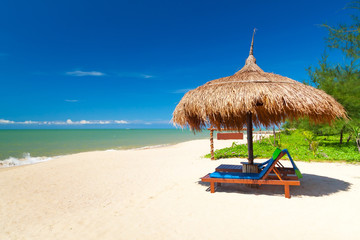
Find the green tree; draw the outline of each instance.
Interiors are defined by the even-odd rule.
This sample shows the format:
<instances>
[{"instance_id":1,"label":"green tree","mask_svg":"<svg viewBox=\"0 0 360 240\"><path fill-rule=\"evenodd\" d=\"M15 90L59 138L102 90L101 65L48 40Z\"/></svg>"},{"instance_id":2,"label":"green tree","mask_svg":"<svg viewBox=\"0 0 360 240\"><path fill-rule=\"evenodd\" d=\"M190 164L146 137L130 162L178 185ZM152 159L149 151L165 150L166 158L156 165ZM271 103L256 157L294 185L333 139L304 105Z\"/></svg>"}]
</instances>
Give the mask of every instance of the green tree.
<instances>
[{"instance_id":1,"label":"green tree","mask_svg":"<svg viewBox=\"0 0 360 240\"><path fill-rule=\"evenodd\" d=\"M326 38L327 46L329 50L333 49L340 50L344 56L344 63L330 64L328 60L328 55L326 51L316 67L312 66L308 68L311 84L333 96L336 100L344 106L350 118L350 121L339 120L334 125L332 130L327 127L321 126L313 127L306 121L302 121L302 126L306 129L310 130L317 134L322 133L329 133L335 130L340 136L340 145L343 141L343 133L347 132L350 133L349 139L354 136L360 153L359 129L360 123L360 68L359 64L360 54L360 20L358 16L360 11L360 1L356 1L348 4L345 9L352 9L357 13L351 16L352 22L349 24L340 24L336 26L330 26L326 24L321 25L328 30L328 37Z\"/></svg>"},{"instance_id":2,"label":"green tree","mask_svg":"<svg viewBox=\"0 0 360 240\"><path fill-rule=\"evenodd\" d=\"M329 64L327 60L327 55L324 55L320 61L318 67L312 67L308 68L308 72L311 80L314 85L318 88L323 90L334 97L337 101L341 103L347 111L350 118L355 120L360 119L360 76L359 67L354 60L348 65L341 66L340 64L334 65Z\"/></svg>"},{"instance_id":3,"label":"green tree","mask_svg":"<svg viewBox=\"0 0 360 240\"><path fill-rule=\"evenodd\" d=\"M329 48L338 49L342 51L346 56L351 59L356 60L360 58L360 37L359 33L360 27L360 23L359 16L354 14L350 16L353 22L350 24L340 24L334 27L325 24L321 25L327 29L329 34L326 40ZM357 14L360 9L360 1L357 0L349 3L344 9L354 9Z\"/></svg>"}]
</instances>

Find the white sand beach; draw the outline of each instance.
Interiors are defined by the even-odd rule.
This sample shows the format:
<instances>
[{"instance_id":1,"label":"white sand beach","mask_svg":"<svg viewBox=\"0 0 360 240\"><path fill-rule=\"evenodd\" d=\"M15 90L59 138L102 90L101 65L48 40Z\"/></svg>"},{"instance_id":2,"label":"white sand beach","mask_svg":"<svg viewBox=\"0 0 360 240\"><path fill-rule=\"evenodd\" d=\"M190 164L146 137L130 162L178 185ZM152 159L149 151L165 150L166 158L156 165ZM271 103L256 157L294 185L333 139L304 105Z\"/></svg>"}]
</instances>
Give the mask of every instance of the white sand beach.
<instances>
[{"instance_id":1,"label":"white sand beach","mask_svg":"<svg viewBox=\"0 0 360 240\"><path fill-rule=\"evenodd\" d=\"M0 240L94 239L143 240L177 239L181 240L200 239L328 239L359 239L360 233L359 223L360 209L360 166L340 163L314 163L296 162L304 177L301 181L301 186L290 187L291 199L285 199L283 186L262 186L258 188L249 188L243 185L224 185L213 194L208 191L209 185L198 182L201 177L214 170L217 165L224 163L237 164L245 159L226 159L214 161L202 158L209 150L209 140L196 140L165 147L137 150L89 152L63 156L47 162L19 167L0 169ZM232 141L215 141L215 148L230 146Z\"/></svg>"}]
</instances>

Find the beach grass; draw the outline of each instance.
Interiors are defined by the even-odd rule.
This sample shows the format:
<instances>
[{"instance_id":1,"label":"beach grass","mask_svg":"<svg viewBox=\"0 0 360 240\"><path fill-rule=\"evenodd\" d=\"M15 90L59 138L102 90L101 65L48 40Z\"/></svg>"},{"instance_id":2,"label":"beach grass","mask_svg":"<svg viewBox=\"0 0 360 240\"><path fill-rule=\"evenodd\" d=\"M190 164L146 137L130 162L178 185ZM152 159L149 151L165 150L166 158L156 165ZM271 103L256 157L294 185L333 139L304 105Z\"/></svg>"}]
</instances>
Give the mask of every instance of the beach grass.
<instances>
[{"instance_id":1,"label":"beach grass","mask_svg":"<svg viewBox=\"0 0 360 240\"><path fill-rule=\"evenodd\" d=\"M294 131L283 131L279 134L277 136L274 143L274 137L264 138L255 142L253 146L255 158L270 158L275 148L278 147L282 149L288 149L293 159L299 161L339 161L353 163L360 163L360 154L357 149L355 142L352 140L339 144L339 135L321 136L314 136L310 133L299 130ZM215 159L228 158L248 158L247 145L236 144L235 141L231 147L216 150L214 154ZM210 153L204 156L210 158ZM347 139L346 135L343 139Z\"/></svg>"}]
</instances>

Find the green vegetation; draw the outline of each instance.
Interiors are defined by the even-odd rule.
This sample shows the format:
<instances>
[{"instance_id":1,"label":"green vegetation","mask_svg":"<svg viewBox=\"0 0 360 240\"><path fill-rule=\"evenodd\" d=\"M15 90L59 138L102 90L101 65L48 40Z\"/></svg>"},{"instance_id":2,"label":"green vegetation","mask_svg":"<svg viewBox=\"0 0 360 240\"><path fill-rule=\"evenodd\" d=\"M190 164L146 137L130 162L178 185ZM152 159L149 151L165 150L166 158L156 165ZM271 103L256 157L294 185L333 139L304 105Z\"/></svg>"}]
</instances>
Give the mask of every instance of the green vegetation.
<instances>
[{"instance_id":1,"label":"green vegetation","mask_svg":"<svg viewBox=\"0 0 360 240\"><path fill-rule=\"evenodd\" d=\"M287 122L284 128L291 128L304 129L313 132L314 135L327 135L336 134L339 136L338 141L342 145L346 138L346 145L351 141L356 143L358 151L360 152L360 137L359 133L360 125L360 50L360 20L359 16L360 8L360 0L349 3L345 8L353 13L351 16L352 22L348 24L340 24L336 26L330 26L326 24L321 25L328 30L328 37L326 38L327 48L322 58L319 62L318 66L312 66L307 69L310 77L309 84L322 90L334 97L337 101L343 105L347 112L349 117L349 121L343 120L339 120L330 127L327 125L317 125L311 124L308 120L304 119L299 120L292 123ZM336 50L342 54L344 61L341 63L329 63L328 56L327 52L331 52Z\"/></svg>"},{"instance_id":2,"label":"green vegetation","mask_svg":"<svg viewBox=\"0 0 360 240\"><path fill-rule=\"evenodd\" d=\"M294 160L301 161L333 161L360 162L360 154L357 150L356 144L352 141L347 143L339 144L339 136L334 135L326 136L316 136L309 132L305 132L298 130L292 131L285 130L278 134L275 140L276 144L274 146L274 139L273 137L262 139L261 141L255 142L253 146L254 150L254 154L256 158L262 158L267 159L271 157L276 147L280 147L282 149L288 149ZM215 151L215 159L226 158L247 158L248 154L247 149L247 145L239 145L235 143L230 147ZM210 154L208 154L204 157L211 158Z\"/></svg>"}]
</instances>

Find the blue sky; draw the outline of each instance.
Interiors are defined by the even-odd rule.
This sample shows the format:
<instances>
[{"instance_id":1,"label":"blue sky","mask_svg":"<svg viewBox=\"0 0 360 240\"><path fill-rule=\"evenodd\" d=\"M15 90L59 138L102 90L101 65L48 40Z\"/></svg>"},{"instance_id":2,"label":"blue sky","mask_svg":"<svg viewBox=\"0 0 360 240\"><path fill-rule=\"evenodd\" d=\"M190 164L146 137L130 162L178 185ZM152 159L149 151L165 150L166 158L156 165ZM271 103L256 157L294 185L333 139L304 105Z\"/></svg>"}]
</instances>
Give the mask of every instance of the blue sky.
<instances>
[{"instance_id":1,"label":"blue sky","mask_svg":"<svg viewBox=\"0 0 360 240\"><path fill-rule=\"evenodd\" d=\"M185 92L214 79L231 75L243 67L248 54L253 29L258 28L255 38L254 54L258 64L264 71L276 73L300 81L307 79L306 67L317 64L325 48L326 30L318 26L325 22L331 25L349 22L349 11L343 9L347 1L312 1L257 1L164 1L106 1L76 0L49 1L1 0L0 8L0 128L114 127L125 128L137 127L156 128L169 127L173 110ZM343 61L339 54L333 53L335 63Z\"/></svg>"}]
</instances>

